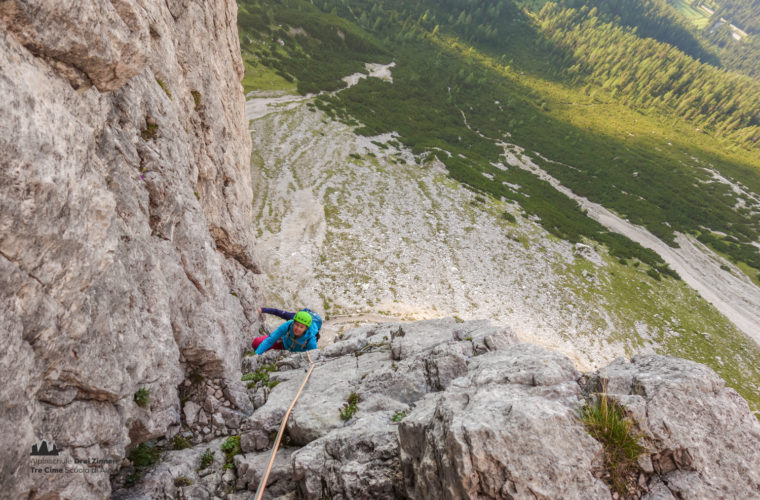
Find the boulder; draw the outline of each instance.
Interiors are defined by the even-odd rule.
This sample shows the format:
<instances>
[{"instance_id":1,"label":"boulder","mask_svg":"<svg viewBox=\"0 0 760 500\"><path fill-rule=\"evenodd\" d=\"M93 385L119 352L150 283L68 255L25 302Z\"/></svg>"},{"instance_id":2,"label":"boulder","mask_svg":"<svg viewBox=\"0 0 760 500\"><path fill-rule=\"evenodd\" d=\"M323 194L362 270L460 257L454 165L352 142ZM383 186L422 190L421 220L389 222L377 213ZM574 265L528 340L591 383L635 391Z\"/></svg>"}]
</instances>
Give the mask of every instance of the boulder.
<instances>
[{"instance_id":1,"label":"boulder","mask_svg":"<svg viewBox=\"0 0 760 500\"><path fill-rule=\"evenodd\" d=\"M708 367L688 360L651 355L633 357L630 362L619 359L600 371L592 382L619 400L637 402L639 407L635 414L639 427L646 437L647 452L660 479L677 498L743 498L760 494L760 445L760 424L744 399L734 390L725 386L725 382ZM637 408L633 403L628 408Z\"/></svg>"},{"instance_id":2,"label":"boulder","mask_svg":"<svg viewBox=\"0 0 760 500\"><path fill-rule=\"evenodd\" d=\"M532 496L551 498L609 497L607 486L592 475L592 468L598 463L601 447L585 430L577 416L582 401L580 388L576 382L580 375L566 357L530 345L520 344L501 351L492 352L472 359L467 375L454 381L444 393L428 397L426 403L415 409L399 426L401 454L407 493L414 497L430 495L437 498L520 498Z\"/></svg>"}]
</instances>

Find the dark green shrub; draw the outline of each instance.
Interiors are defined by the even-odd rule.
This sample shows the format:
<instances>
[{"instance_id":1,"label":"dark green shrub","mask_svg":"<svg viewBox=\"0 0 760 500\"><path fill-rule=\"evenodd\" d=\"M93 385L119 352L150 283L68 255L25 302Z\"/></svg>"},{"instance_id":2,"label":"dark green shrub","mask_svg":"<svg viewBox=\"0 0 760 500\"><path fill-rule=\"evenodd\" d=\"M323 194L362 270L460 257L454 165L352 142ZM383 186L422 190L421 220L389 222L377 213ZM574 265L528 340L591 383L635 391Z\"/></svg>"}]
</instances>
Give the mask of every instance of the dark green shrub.
<instances>
[{"instance_id":1,"label":"dark green shrub","mask_svg":"<svg viewBox=\"0 0 760 500\"><path fill-rule=\"evenodd\" d=\"M501 216L503 219L511 223L516 223L516 218L510 212L506 211L504 211Z\"/></svg>"},{"instance_id":2,"label":"dark green shrub","mask_svg":"<svg viewBox=\"0 0 760 500\"><path fill-rule=\"evenodd\" d=\"M131 450L128 457L135 467L147 467L152 465L157 461L160 456L160 450L156 447L154 443L148 442L144 442Z\"/></svg>"}]
</instances>

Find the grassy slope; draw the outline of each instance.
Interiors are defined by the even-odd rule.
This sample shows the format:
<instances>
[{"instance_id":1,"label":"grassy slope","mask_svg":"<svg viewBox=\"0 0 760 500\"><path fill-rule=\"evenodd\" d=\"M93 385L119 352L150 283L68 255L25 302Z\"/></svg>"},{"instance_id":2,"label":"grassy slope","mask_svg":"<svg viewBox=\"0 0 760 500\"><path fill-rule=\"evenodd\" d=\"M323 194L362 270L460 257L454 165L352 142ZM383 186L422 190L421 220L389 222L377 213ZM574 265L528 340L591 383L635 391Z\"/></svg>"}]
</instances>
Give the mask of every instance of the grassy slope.
<instances>
[{"instance_id":1,"label":"grassy slope","mask_svg":"<svg viewBox=\"0 0 760 500\"><path fill-rule=\"evenodd\" d=\"M697 28L702 29L706 27L709 21L710 16L704 11L692 7L684 0L668 0L669 3L685 17L692 22Z\"/></svg>"},{"instance_id":2,"label":"grassy slope","mask_svg":"<svg viewBox=\"0 0 760 500\"><path fill-rule=\"evenodd\" d=\"M507 174L487 165L499 159L500 149L463 126L460 114L465 110L471 126L491 137L500 138L508 131L509 140L553 158L573 158L577 164L614 160L636 170L651 165L653 175L657 175L656 166L677 176L664 183L666 188L693 184L688 179L704 178L699 167L711 165L759 193L756 154L742 150L726 151L726 145L708 136L697 135L686 125L665 116L645 116L618 104L598 88L588 96L583 89L569 87L552 78L546 62L537 59L529 41L515 44L509 60L477 51L451 36L414 36L407 43L390 42L386 45L355 29L353 35L367 39L361 55L348 46L332 51L332 58L339 59L351 52L352 70L359 68L358 61L387 62L391 52L396 61L393 85L368 79L323 107L347 120L357 117L368 127L363 132L399 131L403 141L419 153L437 146L454 154L446 163L460 181L491 194L517 200L527 211L547 220L576 212L568 226L592 224L576 220L580 212L571 203L557 211L556 204L564 204L534 177L512 169ZM749 400L754 408L760 408L760 374L755 367L760 366L760 350L724 321L723 335L708 339L697 332L699 324L720 324L718 312L692 294L682 311L684 320L675 334L659 339L665 353L680 355L704 362L715 369ZM683 297L663 290L682 285L648 282L659 298L630 292L630 276L598 291L609 298L610 307L624 316L628 310L633 317L652 316L665 303L673 310ZM275 46L271 37L251 32L251 40L263 40L288 64L290 78L299 72L298 50L303 58L320 47L292 36L285 41L297 50L284 50ZM584 192L582 183L573 186L572 168L535 159L579 193L594 199L595 191ZM530 198L484 181L481 170L497 176L499 180L521 185ZM282 9L276 12L279 21L287 21L292 16L294 26L304 25L305 14ZM332 64L329 57L321 60L326 73L344 76L350 72L345 64ZM346 22L312 10L308 15L321 20L324 29L332 23L347 31ZM628 207L614 205L621 200L618 194L599 201L637 220ZM251 64L262 64L250 55L250 44L243 43L248 72L258 70ZM625 268L627 273L641 278L647 266ZM716 200L723 196L727 189L714 185ZM606 178L616 175L604 164ZM535 200L554 197L550 204ZM567 238L567 231L560 228L557 233ZM300 72L301 79L309 79L308 73ZM474 84L466 79L474 75ZM639 342L632 339L632 349Z\"/></svg>"}]
</instances>

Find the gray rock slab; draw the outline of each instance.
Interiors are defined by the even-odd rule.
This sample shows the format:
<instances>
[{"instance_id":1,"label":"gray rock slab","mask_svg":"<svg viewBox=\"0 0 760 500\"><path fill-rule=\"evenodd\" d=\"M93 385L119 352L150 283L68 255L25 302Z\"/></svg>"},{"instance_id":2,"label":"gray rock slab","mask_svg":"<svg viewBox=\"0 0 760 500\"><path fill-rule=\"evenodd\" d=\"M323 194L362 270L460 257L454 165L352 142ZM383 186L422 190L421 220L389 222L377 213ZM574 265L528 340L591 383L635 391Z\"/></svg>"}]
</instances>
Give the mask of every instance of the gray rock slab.
<instances>
[{"instance_id":1,"label":"gray rock slab","mask_svg":"<svg viewBox=\"0 0 760 500\"><path fill-rule=\"evenodd\" d=\"M633 394L638 400L638 410L635 414L642 430L647 436L647 445L655 470L661 474L664 482L677 497L698 498L741 497L751 491L760 496L760 447L748 444L760 442L760 423L750 410L747 404L733 389L725 387L724 381L708 367L691 361L661 356L634 356L630 362L620 359L599 372L599 379L606 387L608 393L628 402Z\"/></svg>"}]
</instances>

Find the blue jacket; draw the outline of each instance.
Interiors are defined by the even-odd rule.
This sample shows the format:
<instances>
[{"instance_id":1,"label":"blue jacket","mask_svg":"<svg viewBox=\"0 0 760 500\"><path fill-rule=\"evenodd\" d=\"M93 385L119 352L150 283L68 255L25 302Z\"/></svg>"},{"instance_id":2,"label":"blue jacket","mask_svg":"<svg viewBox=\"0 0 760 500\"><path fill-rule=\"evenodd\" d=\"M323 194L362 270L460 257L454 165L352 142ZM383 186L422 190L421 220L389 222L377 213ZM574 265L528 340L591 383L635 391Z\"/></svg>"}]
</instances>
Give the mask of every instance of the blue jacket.
<instances>
[{"instance_id":1,"label":"blue jacket","mask_svg":"<svg viewBox=\"0 0 760 500\"><path fill-rule=\"evenodd\" d=\"M264 340L255 351L257 355L262 354L272 347L278 339L282 339L284 348L289 351L294 352L303 352L308 350L317 349L317 342L316 335L321 326L322 321L318 314L312 314L312 324L301 337L295 338L292 326L293 320L287 321L281 325Z\"/></svg>"}]
</instances>

